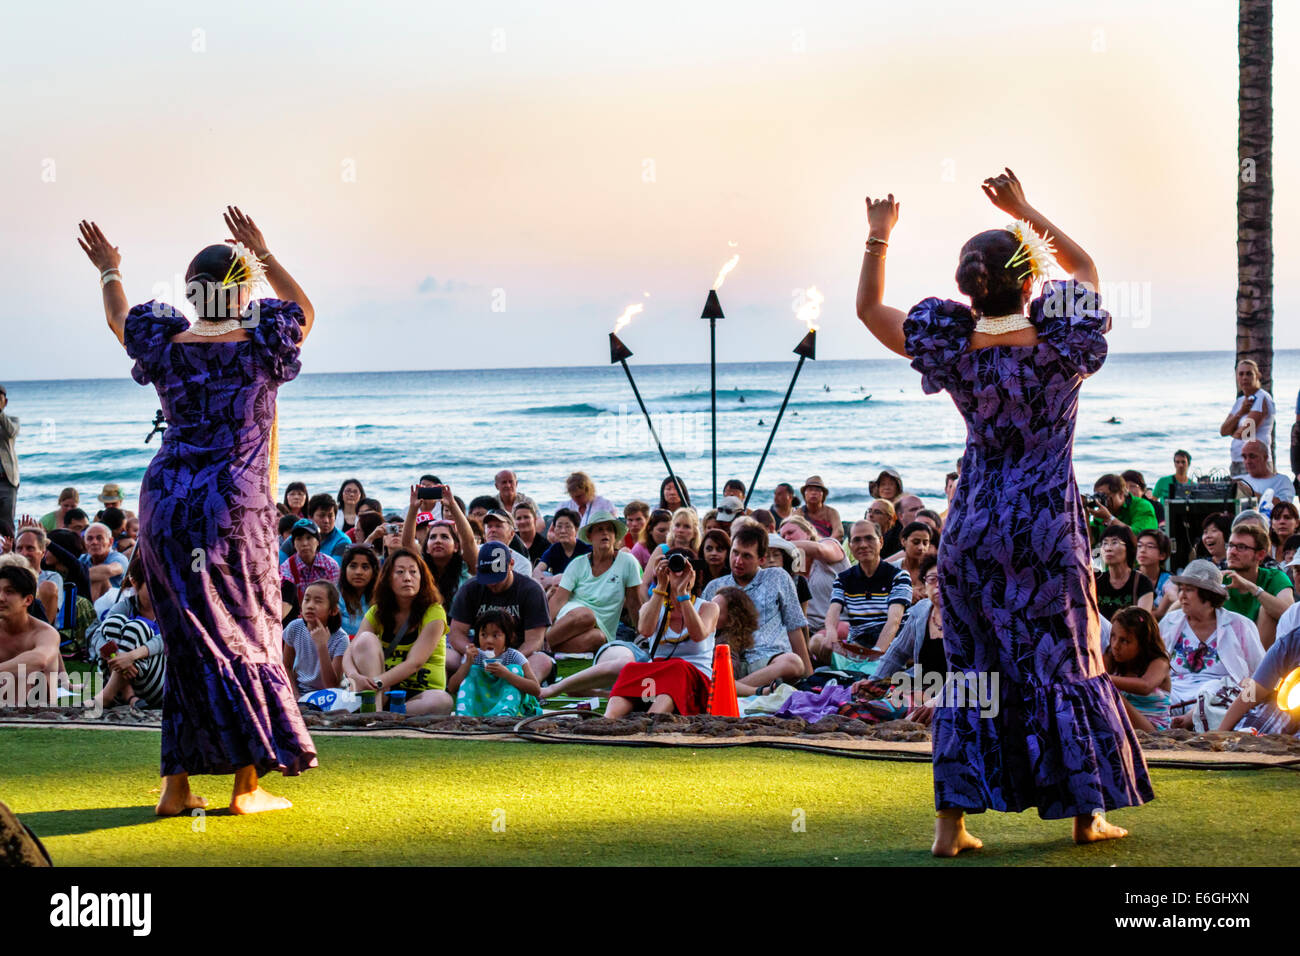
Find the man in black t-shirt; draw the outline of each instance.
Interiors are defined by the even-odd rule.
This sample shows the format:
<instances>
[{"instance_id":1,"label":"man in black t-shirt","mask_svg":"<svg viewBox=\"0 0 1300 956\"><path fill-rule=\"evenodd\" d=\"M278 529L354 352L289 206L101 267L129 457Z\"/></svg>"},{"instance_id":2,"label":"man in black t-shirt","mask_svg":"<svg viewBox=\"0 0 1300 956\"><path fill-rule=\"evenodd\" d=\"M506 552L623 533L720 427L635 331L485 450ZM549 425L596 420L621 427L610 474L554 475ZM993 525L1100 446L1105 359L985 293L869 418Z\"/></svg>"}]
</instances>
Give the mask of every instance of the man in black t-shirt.
<instances>
[{"instance_id":1,"label":"man in black t-shirt","mask_svg":"<svg viewBox=\"0 0 1300 956\"><path fill-rule=\"evenodd\" d=\"M519 649L528 659L534 673L540 682L546 680L554 666L554 659L543 650L544 634L551 623L544 591L536 581L515 574L511 566L510 549L500 542L488 541L479 549L477 575L464 583L456 592L451 609L451 620L445 664L449 674L459 668L462 656L482 616L489 611L500 611L513 615L524 635L523 644Z\"/></svg>"}]
</instances>

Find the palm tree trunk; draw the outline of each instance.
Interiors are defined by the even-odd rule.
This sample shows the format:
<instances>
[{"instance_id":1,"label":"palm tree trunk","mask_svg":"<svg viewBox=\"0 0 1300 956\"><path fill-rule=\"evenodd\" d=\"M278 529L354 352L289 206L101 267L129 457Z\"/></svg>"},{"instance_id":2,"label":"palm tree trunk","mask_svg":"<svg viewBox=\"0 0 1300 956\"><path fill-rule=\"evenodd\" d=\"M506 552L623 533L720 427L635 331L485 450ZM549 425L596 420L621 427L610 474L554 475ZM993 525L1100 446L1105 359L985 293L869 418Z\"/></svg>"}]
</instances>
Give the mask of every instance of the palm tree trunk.
<instances>
[{"instance_id":1,"label":"palm tree trunk","mask_svg":"<svg viewBox=\"0 0 1300 956\"><path fill-rule=\"evenodd\" d=\"M1272 395L1273 262L1272 223L1273 186L1272 163L1272 0L1239 0L1239 103L1238 230L1237 234L1238 276L1236 350L1237 360L1252 359L1259 365L1262 387ZM1275 436L1258 436L1273 449Z\"/></svg>"}]
</instances>

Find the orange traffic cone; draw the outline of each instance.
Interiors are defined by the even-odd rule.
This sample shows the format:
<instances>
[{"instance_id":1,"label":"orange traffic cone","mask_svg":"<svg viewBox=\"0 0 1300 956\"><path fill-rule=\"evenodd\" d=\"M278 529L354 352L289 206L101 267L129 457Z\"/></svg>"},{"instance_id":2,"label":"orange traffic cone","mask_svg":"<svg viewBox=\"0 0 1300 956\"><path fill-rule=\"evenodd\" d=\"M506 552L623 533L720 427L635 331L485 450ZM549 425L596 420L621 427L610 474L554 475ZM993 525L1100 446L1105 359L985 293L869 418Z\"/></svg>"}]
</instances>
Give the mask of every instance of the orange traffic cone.
<instances>
[{"instance_id":1,"label":"orange traffic cone","mask_svg":"<svg viewBox=\"0 0 1300 956\"><path fill-rule=\"evenodd\" d=\"M708 711L710 715L719 716L740 717L734 680L730 647L724 644L715 645L713 664L713 681L711 687Z\"/></svg>"}]
</instances>

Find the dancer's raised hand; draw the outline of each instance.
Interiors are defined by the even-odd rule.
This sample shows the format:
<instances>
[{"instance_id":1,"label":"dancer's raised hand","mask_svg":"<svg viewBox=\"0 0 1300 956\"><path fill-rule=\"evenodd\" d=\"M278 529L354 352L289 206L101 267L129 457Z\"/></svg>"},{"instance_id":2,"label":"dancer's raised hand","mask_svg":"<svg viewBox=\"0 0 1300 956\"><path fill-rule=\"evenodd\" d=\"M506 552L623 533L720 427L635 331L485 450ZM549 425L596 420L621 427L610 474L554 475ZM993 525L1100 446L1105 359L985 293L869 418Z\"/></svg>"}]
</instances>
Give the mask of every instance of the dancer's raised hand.
<instances>
[{"instance_id":1,"label":"dancer's raised hand","mask_svg":"<svg viewBox=\"0 0 1300 956\"><path fill-rule=\"evenodd\" d=\"M96 224L83 219L79 225L81 236L78 243L91 261L101 273L111 269L116 269L120 266L121 256L118 248L110 243Z\"/></svg>"},{"instance_id":2,"label":"dancer's raised hand","mask_svg":"<svg viewBox=\"0 0 1300 956\"><path fill-rule=\"evenodd\" d=\"M891 192L886 198L873 200L868 196L866 202L869 231L871 235L883 238L890 234L898 221L901 204L896 202Z\"/></svg>"},{"instance_id":3,"label":"dancer's raised hand","mask_svg":"<svg viewBox=\"0 0 1300 956\"><path fill-rule=\"evenodd\" d=\"M251 249L259 259L264 257L268 252L267 244L261 231L252 219L244 214L238 207L228 206L227 212L223 214L223 219L233 238L227 242L239 242Z\"/></svg>"},{"instance_id":4,"label":"dancer's raised hand","mask_svg":"<svg viewBox=\"0 0 1300 956\"><path fill-rule=\"evenodd\" d=\"M1030 207L1025 197L1022 185L1012 170L1004 167L1004 173L984 180L981 188L996 207L1020 219L1026 218L1025 213Z\"/></svg>"}]
</instances>

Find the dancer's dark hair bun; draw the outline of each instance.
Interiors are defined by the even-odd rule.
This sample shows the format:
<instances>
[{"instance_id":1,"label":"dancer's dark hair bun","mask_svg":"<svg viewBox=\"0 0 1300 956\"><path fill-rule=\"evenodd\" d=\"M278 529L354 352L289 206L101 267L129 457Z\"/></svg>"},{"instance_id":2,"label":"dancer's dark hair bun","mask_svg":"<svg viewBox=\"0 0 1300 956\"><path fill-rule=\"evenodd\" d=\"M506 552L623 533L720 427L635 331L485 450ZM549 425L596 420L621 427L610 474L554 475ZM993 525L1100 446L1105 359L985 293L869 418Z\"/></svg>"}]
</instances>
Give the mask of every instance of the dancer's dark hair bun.
<instances>
[{"instance_id":1,"label":"dancer's dark hair bun","mask_svg":"<svg viewBox=\"0 0 1300 956\"><path fill-rule=\"evenodd\" d=\"M1020 311L1023 307L1021 290L1022 284L1018 277L1023 268L1006 268L1006 262L1012 258L1019 247L1019 241L1013 233L1004 229L994 229L977 234L963 245L955 278L959 290L970 297L973 309L985 315L1002 315Z\"/></svg>"},{"instance_id":2,"label":"dancer's dark hair bun","mask_svg":"<svg viewBox=\"0 0 1300 956\"><path fill-rule=\"evenodd\" d=\"M204 248L192 260L187 270L186 279L187 283L196 279L219 283L225 278L234 259L234 250L230 245L214 244Z\"/></svg>"}]
</instances>

